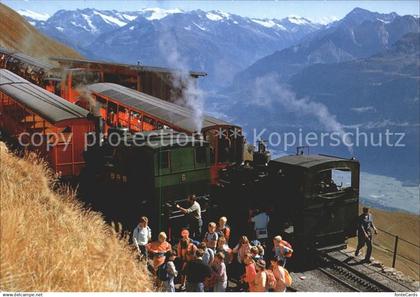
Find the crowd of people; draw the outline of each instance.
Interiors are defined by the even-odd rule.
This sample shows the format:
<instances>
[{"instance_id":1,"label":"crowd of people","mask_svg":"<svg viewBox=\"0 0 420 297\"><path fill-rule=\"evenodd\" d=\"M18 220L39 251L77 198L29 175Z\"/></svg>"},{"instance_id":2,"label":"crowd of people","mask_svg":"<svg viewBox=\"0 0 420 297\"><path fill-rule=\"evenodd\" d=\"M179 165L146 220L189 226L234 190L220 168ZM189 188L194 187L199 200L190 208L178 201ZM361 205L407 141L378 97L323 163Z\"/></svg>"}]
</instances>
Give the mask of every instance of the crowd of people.
<instances>
[{"instance_id":1,"label":"crowd of people","mask_svg":"<svg viewBox=\"0 0 420 297\"><path fill-rule=\"evenodd\" d=\"M133 242L137 248L142 262L146 263L156 282L156 287L168 292L175 292L175 284L179 291L196 292L225 292L232 283L232 290L246 292L284 292L292 283L291 276L286 268L286 264L293 254L293 247L279 235L269 238L268 225L270 218L264 211L257 211L247 219L253 225L252 241L246 235L238 236L232 236L232 231L225 216L220 217L218 222L209 222L206 231L202 232L203 221L201 217L201 208L194 195L190 195L188 199L189 207L176 206L186 217L186 225L181 230L179 239L173 246L169 243L165 232L159 232L157 241L152 241L152 231L148 224L148 218L143 216L134 230L132 236ZM372 247L372 234L378 232L373 223L373 217L366 206L359 218L358 231L358 245L354 255L358 256L360 250L366 244L367 249L365 261L370 262ZM232 237L239 239L237 244L232 243Z\"/></svg>"},{"instance_id":2,"label":"crowd of people","mask_svg":"<svg viewBox=\"0 0 420 297\"><path fill-rule=\"evenodd\" d=\"M268 238L267 229L269 218L264 213L259 213L252 218L255 231L255 240L250 241L246 235L240 236L238 243L231 248L231 229L228 224L228 219L223 216L217 222L210 222L207 226L207 231L202 232L202 222L200 206L193 194L188 199L190 207L185 209L178 205L178 209L185 213L188 219L188 224L180 231L180 239L175 245L171 245L167 240L165 232L159 233L157 241L151 241L152 233L146 217L141 217L138 225L133 231L133 242L136 246L142 259L148 264L149 269L155 278L156 286L167 292L175 292L175 284L179 291L196 292L225 292L228 288L229 283L234 285L236 291L263 292L284 292L291 284L292 280L286 268L286 259L292 256L293 250L290 244L277 235L272 240L274 247L267 252L266 243Z\"/></svg>"}]
</instances>

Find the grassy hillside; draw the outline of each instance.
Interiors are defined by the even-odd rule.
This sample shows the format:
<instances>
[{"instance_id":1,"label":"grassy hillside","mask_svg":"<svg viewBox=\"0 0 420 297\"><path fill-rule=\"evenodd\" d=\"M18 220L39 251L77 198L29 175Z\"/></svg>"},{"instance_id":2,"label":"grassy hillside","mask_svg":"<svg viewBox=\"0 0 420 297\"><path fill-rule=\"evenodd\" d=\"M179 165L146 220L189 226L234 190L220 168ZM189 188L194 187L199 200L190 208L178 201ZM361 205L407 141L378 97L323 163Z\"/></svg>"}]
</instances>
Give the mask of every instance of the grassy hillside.
<instances>
[{"instance_id":1,"label":"grassy hillside","mask_svg":"<svg viewBox=\"0 0 420 297\"><path fill-rule=\"evenodd\" d=\"M47 37L39 32L20 15L6 6L0 3L0 46L8 49L15 50L40 59L45 59L51 56L57 56L73 58L81 58L81 55L72 49L62 44Z\"/></svg>"},{"instance_id":2,"label":"grassy hillside","mask_svg":"<svg viewBox=\"0 0 420 297\"><path fill-rule=\"evenodd\" d=\"M393 234L397 235L401 238L416 244L416 245L420 245L420 217L412 214L396 212L390 212L377 209L371 209L376 227ZM411 262L399 256L402 256L420 263L420 249L413 246L399 239L398 248L398 256L396 262L396 269L417 280L420 278L419 265ZM384 232L379 231L379 234L374 237L374 244L373 257L381 262L386 266L391 267L393 254L395 237L389 235ZM357 239L351 239L348 246L355 248L357 244Z\"/></svg>"},{"instance_id":3,"label":"grassy hillside","mask_svg":"<svg viewBox=\"0 0 420 297\"><path fill-rule=\"evenodd\" d=\"M0 291L149 291L153 288L144 267L135 260L135 253L121 236L105 223L100 215L85 209L64 189L58 194L52 190L51 174L46 170L46 166L33 156L28 156L22 159L16 157L8 152L4 144L0 143L0 190L1 196L0 225Z\"/></svg>"}]
</instances>

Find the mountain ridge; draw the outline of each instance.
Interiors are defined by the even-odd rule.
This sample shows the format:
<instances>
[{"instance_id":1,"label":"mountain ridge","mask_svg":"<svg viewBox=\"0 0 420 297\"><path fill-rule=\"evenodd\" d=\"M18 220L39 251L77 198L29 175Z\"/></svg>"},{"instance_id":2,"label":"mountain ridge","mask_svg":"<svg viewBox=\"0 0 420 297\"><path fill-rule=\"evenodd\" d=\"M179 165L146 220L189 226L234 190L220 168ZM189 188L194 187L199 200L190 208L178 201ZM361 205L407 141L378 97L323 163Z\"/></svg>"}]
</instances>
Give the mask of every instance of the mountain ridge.
<instances>
[{"instance_id":1,"label":"mountain ridge","mask_svg":"<svg viewBox=\"0 0 420 297\"><path fill-rule=\"evenodd\" d=\"M0 15L2 16L0 19L0 29L2 33L0 37L0 47L3 47L7 49L16 51L47 61L48 56L63 56L73 58L83 58L80 54L74 50L67 47L63 44L52 39L39 32L32 26L21 16L13 10L6 6L0 3Z\"/></svg>"},{"instance_id":2,"label":"mountain ridge","mask_svg":"<svg viewBox=\"0 0 420 297\"><path fill-rule=\"evenodd\" d=\"M410 15L400 16L395 13L385 14L380 14L357 8L356 8L342 19L331 24L323 29L314 32L305 37L302 42L294 46L276 52L259 60L249 67L236 75L234 79L234 84L240 84L240 82L245 82L252 77L261 76L270 72L276 72L285 81L305 67L312 64L323 63L336 63L370 56L376 53L386 49L405 34L411 32L419 32L419 26L418 19Z\"/></svg>"},{"instance_id":3,"label":"mountain ridge","mask_svg":"<svg viewBox=\"0 0 420 297\"><path fill-rule=\"evenodd\" d=\"M298 17L290 17L283 19L267 19L249 18L214 10L210 11L196 10L186 12L148 9L140 11L111 11L92 9L81 9L77 10L60 10L46 20L38 20L27 18L42 32L77 50L91 59L106 59L111 61L135 64L139 61L143 64L162 66L171 66L172 61L168 61L166 48L162 50L161 42L169 35L172 42L176 43L177 54L184 59L183 67L204 71L209 74L204 84L227 85L238 71L243 69L254 61L275 51L286 47L297 42L309 33L319 29L323 25L316 24L306 19Z\"/></svg>"}]
</instances>

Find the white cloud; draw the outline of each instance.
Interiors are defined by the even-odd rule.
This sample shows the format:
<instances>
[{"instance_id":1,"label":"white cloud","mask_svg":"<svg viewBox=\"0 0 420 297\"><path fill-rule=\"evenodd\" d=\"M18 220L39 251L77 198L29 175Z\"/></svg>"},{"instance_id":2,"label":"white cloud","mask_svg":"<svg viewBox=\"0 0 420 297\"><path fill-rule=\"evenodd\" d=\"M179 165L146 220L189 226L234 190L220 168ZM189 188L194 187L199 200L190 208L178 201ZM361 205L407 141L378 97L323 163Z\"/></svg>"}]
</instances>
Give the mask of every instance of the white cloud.
<instances>
[{"instance_id":1,"label":"white cloud","mask_svg":"<svg viewBox=\"0 0 420 297\"><path fill-rule=\"evenodd\" d=\"M362 171L360 181L360 197L362 202L367 202L375 206L385 208L395 208L419 215L420 214L419 191L419 186L403 186L403 183L392 177L371 174Z\"/></svg>"},{"instance_id":2,"label":"white cloud","mask_svg":"<svg viewBox=\"0 0 420 297\"><path fill-rule=\"evenodd\" d=\"M362 107L357 107L351 108L351 110L356 112L361 113L369 111L376 111L376 109L374 107L370 106L364 106Z\"/></svg>"}]
</instances>

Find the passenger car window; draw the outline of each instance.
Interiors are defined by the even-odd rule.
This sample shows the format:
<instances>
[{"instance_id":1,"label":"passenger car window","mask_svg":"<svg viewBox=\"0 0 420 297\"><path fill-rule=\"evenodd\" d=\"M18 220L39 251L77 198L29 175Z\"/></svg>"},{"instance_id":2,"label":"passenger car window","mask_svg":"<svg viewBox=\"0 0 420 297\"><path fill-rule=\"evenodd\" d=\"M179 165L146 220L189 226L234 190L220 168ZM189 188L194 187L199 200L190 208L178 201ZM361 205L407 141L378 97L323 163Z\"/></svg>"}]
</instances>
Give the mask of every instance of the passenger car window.
<instances>
[{"instance_id":1,"label":"passenger car window","mask_svg":"<svg viewBox=\"0 0 420 297\"><path fill-rule=\"evenodd\" d=\"M207 152L206 147L197 147L195 150L195 162L199 164L206 164L207 162Z\"/></svg>"},{"instance_id":2,"label":"passenger car window","mask_svg":"<svg viewBox=\"0 0 420 297\"><path fill-rule=\"evenodd\" d=\"M159 168L162 169L168 169L170 165L169 158L169 151L162 151L158 153L158 158Z\"/></svg>"}]
</instances>

